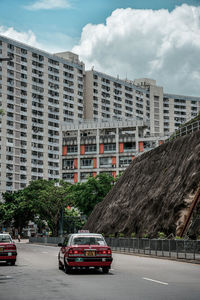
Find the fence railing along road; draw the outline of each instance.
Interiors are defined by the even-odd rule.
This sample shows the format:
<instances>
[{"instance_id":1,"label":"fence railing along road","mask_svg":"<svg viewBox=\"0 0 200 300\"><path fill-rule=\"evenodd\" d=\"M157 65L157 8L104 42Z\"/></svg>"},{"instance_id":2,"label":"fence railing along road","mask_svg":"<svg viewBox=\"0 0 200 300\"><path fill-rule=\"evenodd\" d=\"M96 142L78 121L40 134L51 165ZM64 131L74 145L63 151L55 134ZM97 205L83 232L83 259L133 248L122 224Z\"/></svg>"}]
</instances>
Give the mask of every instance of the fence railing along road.
<instances>
[{"instance_id":1,"label":"fence railing along road","mask_svg":"<svg viewBox=\"0 0 200 300\"><path fill-rule=\"evenodd\" d=\"M107 244L113 249L111 250L127 253L136 253L155 256L166 257L171 258L191 260L195 260L200 262L200 240L167 240L155 239L121 238L106 238Z\"/></svg>"},{"instance_id":2,"label":"fence railing along road","mask_svg":"<svg viewBox=\"0 0 200 300\"><path fill-rule=\"evenodd\" d=\"M173 258L178 259L182 259L200 261L200 240L166 240L156 239L122 238L113 238L105 237L107 244L111 247L113 251L116 251L124 253L135 253L163 257ZM55 245L62 242L64 238L58 237L30 237L29 240L30 243L54 244Z\"/></svg>"}]
</instances>

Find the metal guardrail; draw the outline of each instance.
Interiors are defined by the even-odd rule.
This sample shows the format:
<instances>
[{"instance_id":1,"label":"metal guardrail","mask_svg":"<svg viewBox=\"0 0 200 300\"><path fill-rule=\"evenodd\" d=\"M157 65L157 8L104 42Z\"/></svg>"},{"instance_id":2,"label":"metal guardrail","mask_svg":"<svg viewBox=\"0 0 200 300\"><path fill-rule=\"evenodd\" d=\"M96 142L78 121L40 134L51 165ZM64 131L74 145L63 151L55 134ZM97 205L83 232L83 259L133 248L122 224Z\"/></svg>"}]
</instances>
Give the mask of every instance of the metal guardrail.
<instances>
[{"instance_id":1,"label":"metal guardrail","mask_svg":"<svg viewBox=\"0 0 200 300\"><path fill-rule=\"evenodd\" d=\"M34 243L49 244L53 244L57 245L58 243L62 243L64 239L65 238L59 237L51 237L46 236L42 237L30 237L29 240L30 243Z\"/></svg>"},{"instance_id":2,"label":"metal guardrail","mask_svg":"<svg viewBox=\"0 0 200 300\"><path fill-rule=\"evenodd\" d=\"M190 134L198 130L200 130L200 120L198 120L194 122L181 127L174 132L165 142L170 140L175 139L178 137Z\"/></svg>"},{"instance_id":3,"label":"metal guardrail","mask_svg":"<svg viewBox=\"0 0 200 300\"><path fill-rule=\"evenodd\" d=\"M195 260L200 262L200 240L175 240L149 239L127 238L106 238L107 243L114 251L118 251L124 253L136 253L155 256L173 258L178 259Z\"/></svg>"},{"instance_id":4,"label":"metal guardrail","mask_svg":"<svg viewBox=\"0 0 200 300\"><path fill-rule=\"evenodd\" d=\"M122 253L132 253L132 254L136 253L161 257L165 257L179 259L191 260L200 261L200 240L174 240L150 239L128 238L112 238L106 237L106 242L114 251L118 251ZM30 237L29 240L30 243L36 243L56 245L63 242L64 238L60 237L50 237L44 236L46 237Z\"/></svg>"}]
</instances>

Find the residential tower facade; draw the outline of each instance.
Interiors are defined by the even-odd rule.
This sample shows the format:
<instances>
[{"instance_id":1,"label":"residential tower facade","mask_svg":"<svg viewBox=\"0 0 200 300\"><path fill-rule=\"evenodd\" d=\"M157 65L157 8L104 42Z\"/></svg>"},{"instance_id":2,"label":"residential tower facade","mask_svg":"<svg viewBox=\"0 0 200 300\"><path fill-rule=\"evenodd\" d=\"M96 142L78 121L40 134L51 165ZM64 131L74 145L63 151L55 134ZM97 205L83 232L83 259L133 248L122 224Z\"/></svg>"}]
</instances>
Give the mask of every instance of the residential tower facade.
<instances>
[{"instance_id":1,"label":"residential tower facade","mask_svg":"<svg viewBox=\"0 0 200 300\"><path fill-rule=\"evenodd\" d=\"M30 181L42 178L55 180L61 178L75 182L83 180L89 175L95 176L100 173L106 171L115 176L125 169L134 157L140 154L145 150L155 147L182 124L197 115L200 110L200 98L163 93L163 87L156 86L156 81L152 79L123 80L94 70L85 71L85 64L79 60L78 55L68 52L52 54L5 37L0 36L0 107L5 113L0 119L0 192L23 189ZM8 62L1 59L7 57L11 58Z\"/></svg>"},{"instance_id":2,"label":"residential tower facade","mask_svg":"<svg viewBox=\"0 0 200 300\"><path fill-rule=\"evenodd\" d=\"M60 53L53 55L28 46L18 42L1 36L0 39L0 58L9 57L13 60L0 62L0 107L4 112L4 116L1 116L1 144L0 167L0 188L1 192L16 190L24 188L30 181L42 178L47 179L56 179L60 178L60 174L62 139L61 123L66 122L70 122L83 119L83 86L84 64L79 61L78 56L70 52Z\"/></svg>"}]
</instances>

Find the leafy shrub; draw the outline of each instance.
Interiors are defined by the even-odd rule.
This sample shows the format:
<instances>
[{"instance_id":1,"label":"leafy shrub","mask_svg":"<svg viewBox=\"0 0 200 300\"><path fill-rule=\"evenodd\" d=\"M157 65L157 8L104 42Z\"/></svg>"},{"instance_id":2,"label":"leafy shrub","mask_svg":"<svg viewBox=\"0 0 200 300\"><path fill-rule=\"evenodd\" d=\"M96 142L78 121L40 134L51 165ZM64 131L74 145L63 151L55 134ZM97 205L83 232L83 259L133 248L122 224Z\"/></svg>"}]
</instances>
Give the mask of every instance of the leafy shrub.
<instances>
[{"instance_id":1,"label":"leafy shrub","mask_svg":"<svg viewBox=\"0 0 200 300\"><path fill-rule=\"evenodd\" d=\"M115 237L115 235L113 234L109 234L110 239L111 238Z\"/></svg>"},{"instance_id":2,"label":"leafy shrub","mask_svg":"<svg viewBox=\"0 0 200 300\"><path fill-rule=\"evenodd\" d=\"M158 232L158 238L161 239L165 239L166 237L165 233L163 232Z\"/></svg>"},{"instance_id":3,"label":"leafy shrub","mask_svg":"<svg viewBox=\"0 0 200 300\"><path fill-rule=\"evenodd\" d=\"M119 233L119 237L124 237L124 234L123 233Z\"/></svg>"}]
</instances>

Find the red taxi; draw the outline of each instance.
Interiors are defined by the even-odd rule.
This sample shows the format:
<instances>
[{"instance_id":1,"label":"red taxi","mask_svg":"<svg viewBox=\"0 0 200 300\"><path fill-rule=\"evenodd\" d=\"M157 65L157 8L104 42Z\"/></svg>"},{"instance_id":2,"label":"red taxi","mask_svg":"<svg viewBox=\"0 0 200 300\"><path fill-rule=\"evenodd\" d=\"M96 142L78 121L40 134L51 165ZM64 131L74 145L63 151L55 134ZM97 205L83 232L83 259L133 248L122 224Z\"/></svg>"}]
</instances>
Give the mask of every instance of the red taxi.
<instances>
[{"instance_id":1,"label":"red taxi","mask_svg":"<svg viewBox=\"0 0 200 300\"><path fill-rule=\"evenodd\" d=\"M85 233L78 233L76 234L71 234L65 239L63 244L58 244L61 248L58 255L58 261L59 269L64 269L66 273L69 273L71 269L76 268L88 268L92 267L97 269L102 268L103 273L108 273L112 262L112 255L111 248L107 246L106 242L101 234Z\"/></svg>"},{"instance_id":2,"label":"red taxi","mask_svg":"<svg viewBox=\"0 0 200 300\"><path fill-rule=\"evenodd\" d=\"M16 246L10 235L5 233L1 233L3 234L0 234L0 261L4 261L11 264L11 265L15 265L17 255L17 251Z\"/></svg>"}]
</instances>

